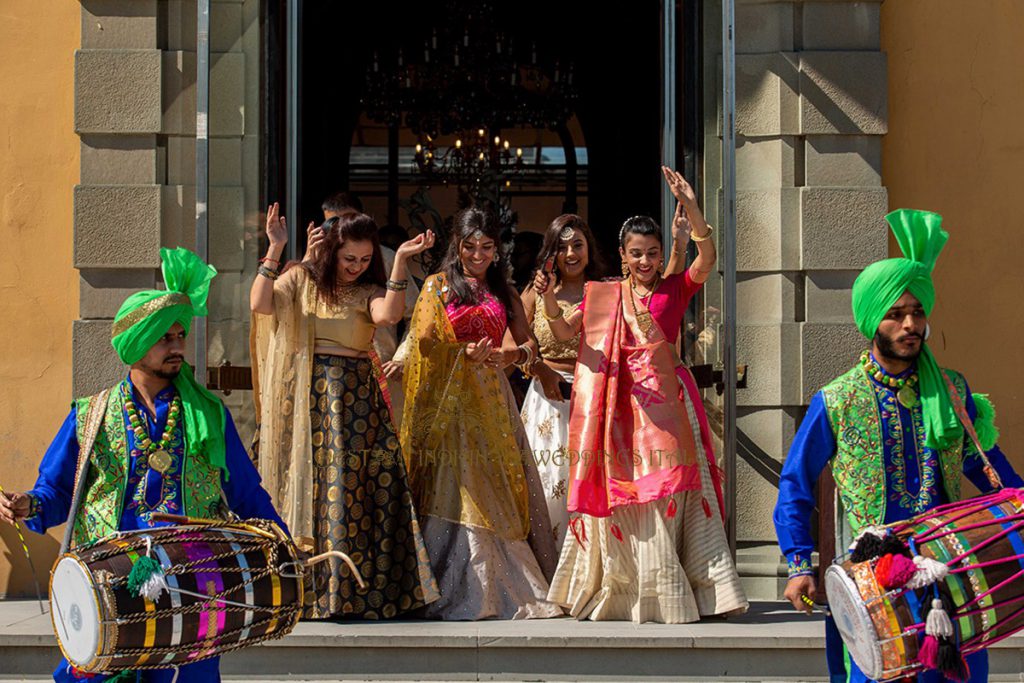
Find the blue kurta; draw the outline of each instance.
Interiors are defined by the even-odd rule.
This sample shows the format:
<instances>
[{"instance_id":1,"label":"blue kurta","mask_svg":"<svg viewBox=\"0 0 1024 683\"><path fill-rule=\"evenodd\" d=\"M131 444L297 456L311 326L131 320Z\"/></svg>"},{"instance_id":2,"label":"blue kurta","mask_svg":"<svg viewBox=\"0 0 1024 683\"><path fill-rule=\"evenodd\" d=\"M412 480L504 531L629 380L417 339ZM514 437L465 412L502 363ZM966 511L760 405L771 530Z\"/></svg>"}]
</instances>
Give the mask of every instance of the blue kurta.
<instances>
[{"instance_id":1,"label":"blue kurta","mask_svg":"<svg viewBox=\"0 0 1024 683\"><path fill-rule=\"evenodd\" d=\"M168 525L161 522L150 523L149 518L153 512L183 514L181 478L184 442L182 425L180 421L167 449L173 463L164 475L141 465L133 431L127 426L129 459L127 488L118 530L125 531ZM30 493L38 502L38 513L24 522L36 533L44 533L47 528L64 524L69 516L79 449L76 432L76 411L73 407L45 454L39 468L39 477ZM272 520L287 530L261 485L261 480L241 441L229 412L225 410L226 465L231 477L221 476L221 486L231 510L242 518L258 518ZM133 399L153 441L160 441L166 424L168 412L176 391L172 385L156 395L156 416L149 415L133 386ZM202 683L219 681L219 657L180 667L177 683ZM174 670L145 671L145 681L168 683L173 679ZM54 674L54 681L75 681L66 660L62 660ZM104 676L89 679L94 683L102 683Z\"/></svg>"},{"instance_id":2,"label":"blue kurta","mask_svg":"<svg viewBox=\"0 0 1024 683\"><path fill-rule=\"evenodd\" d=\"M925 429L919 403L910 410L897 400L895 391L883 383L871 378L879 404L884 451L883 455L887 496L884 523L888 524L904 520L947 502L937 454L925 445ZM789 451L782 471L774 520L780 547L788 562L790 576L814 573L810 561L814 545L811 533L811 519L814 508L817 479L836 452L835 436L829 421L823 395L820 391L813 398ZM1013 469L997 445L986 454L1006 487L1024 487L1024 481ZM842 646L837 638L830 638L828 655L833 680L867 681L851 659L849 672L836 671L836 663L843 661L842 653L834 651L833 645ZM991 492L980 457L967 455L963 462L963 474L983 493ZM971 681L987 681L987 657L983 651L967 657L972 672ZM966 406L969 418L976 419L976 407L968 388ZM942 681L942 676L935 672L919 675L918 681ZM970 438L965 434L965 453ZM913 367L903 374L913 373Z\"/></svg>"}]
</instances>

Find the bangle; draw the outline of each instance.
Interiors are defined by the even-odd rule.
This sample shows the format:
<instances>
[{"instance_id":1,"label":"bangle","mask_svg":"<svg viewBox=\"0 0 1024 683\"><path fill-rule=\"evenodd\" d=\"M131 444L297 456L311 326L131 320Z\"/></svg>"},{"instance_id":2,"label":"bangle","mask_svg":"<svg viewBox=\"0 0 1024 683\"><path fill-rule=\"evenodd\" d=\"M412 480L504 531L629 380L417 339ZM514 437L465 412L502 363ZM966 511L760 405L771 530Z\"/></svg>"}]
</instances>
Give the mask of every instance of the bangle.
<instances>
[{"instance_id":1,"label":"bangle","mask_svg":"<svg viewBox=\"0 0 1024 683\"><path fill-rule=\"evenodd\" d=\"M522 352L526 357L520 362L515 364L526 377L530 377L531 374L529 369L535 359L534 350L526 344L522 344L518 346L518 350Z\"/></svg>"},{"instance_id":2,"label":"bangle","mask_svg":"<svg viewBox=\"0 0 1024 683\"><path fill-rule=\"evenodd\" d=\"M704 235L699 237L691 232L690 236L692 241L697 242L705 241L710 238L713 231L713 227L709 224L705 224L709 231Z\"/></svg>"},{"instance_id":3,"label":"bangle","mask_svg":"<svg viewBox=\"0 0 1024 683\"><path fill-rule=\"evenodd\" d=\"M388 279L386 283L386 287L388 290L397 292L406 290L408 287L408 281L406 280L397 281Z\"/></svg>"},{"instance_id":4,"label":"bangle","mask_svg":"<svg viewBox=\"0 0 1024 683\"><path fill-rule=\"evenodd\" d=\"M271 280L275 280L279 278L280 272L269 267L268 266L260 265L257 270L257 274L265 277Z\"/></svg>"},{"instance_id":5,"label":"bangle","mask_svg":"<svg viewBox=\"0 0 1024 683\"><path fill-rule=\"evenodd\" d=\"M29 520L38 516L41 508L41 503L37 496L31 493L27 494L29 501L29 511L24 519Z\"/></svg>"},{"instance_id":6,"label":"bangle","mask_svg":"<svg viewBox=\"0 0 1024 683\"><path fill-rule=\"evenodd\" d=\"M559 307L559 313L553 316L552 316L547 313L546 306L542 305L541 310L543 316L548 322L554 321L560 319L564 319L564 310Z\"/></svg>"}]
</instances>

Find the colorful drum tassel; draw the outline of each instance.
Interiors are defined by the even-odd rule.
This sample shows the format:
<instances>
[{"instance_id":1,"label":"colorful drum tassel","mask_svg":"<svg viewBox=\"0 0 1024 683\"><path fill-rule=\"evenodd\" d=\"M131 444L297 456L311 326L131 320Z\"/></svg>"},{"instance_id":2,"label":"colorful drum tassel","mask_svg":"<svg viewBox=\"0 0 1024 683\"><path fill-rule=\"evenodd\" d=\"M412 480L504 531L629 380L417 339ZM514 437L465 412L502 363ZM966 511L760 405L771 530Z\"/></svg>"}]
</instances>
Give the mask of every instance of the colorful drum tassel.
<instances>
[{"instance_id":1,"label":"colorful drum tassel","mask_svg":"<svg viewBox=\"0 0 1024 683\"><path fill-rule=\"evenodd\" d=\"M157 560L149 556L142 556L136 560L128 577L127 588L131 594L148 599L155 602L168 588L164 572Z\"/></svg>"},{"instance_id":2,"label":"colorful drum tassel","mask_svg":"<svg viewBox=\"0 0 1024 683\"><path fill-rule=\"evenodd\" d=\"M903 555L895 555L890 553L882 556L875 566L875 575L881 586L888 590L903 587L914 577L918 568L913 560Z\"/></svg>"}]
</instances>

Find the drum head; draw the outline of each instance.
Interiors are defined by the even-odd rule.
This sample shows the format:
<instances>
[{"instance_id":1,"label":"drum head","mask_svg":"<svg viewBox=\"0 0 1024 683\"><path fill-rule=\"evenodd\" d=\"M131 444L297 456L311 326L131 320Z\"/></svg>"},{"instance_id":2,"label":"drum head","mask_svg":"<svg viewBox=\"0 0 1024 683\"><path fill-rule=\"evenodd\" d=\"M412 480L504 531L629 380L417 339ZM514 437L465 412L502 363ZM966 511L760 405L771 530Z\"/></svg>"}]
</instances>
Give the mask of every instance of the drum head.
<instances>
[{"instance_id":1,"label":"drum head","mask_svg":"<svg viewBox=\"0 0 1024 683\"><path fill-rule=\"evenodd\" d=\"M841 566L833 565L825 571L825 585L830 610L847 649L861 671L871 680L877 680L883 677L883 663L881 649L876 632L854 581Z\"/></svg>"},{"instance_id":2,"label":"drum head","mask_svg":"<svg viewBox=\"0 0 1024 683\"><path fill-rule=\"evenodd\" d=\"M52 572L50 601L52 617L61 648L70 663L79 668L87 668L98 656L100 636L100 619L98 599L90 574L84 565L74 556L65 556L58 561Z\"/></svg>"}]
</instances>

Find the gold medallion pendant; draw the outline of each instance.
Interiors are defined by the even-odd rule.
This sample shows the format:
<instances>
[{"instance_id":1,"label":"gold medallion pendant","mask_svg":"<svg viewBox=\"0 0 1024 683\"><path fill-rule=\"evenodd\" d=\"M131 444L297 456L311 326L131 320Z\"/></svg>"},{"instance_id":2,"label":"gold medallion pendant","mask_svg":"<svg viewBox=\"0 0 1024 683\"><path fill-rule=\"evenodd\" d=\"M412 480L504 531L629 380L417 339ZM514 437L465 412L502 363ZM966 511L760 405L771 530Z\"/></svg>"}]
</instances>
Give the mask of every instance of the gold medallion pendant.
<instances>
[{"instance_id":1,"label":"gold medallion pendant","mask_svg":"<svg viewBox=\"0 0 1024 683\"><path fill-rule=\"evenodd\" d=\"M162 449L158 449L149 456L149 466L161 474L166 473L171 466L172 462L172 458L168 452Z\"/></svg>"},{"instance_id":2,"label":"gold medallion pendant","mask_svg":"<svg viewBox=\"0 0 1024 683\"><path fill-rule=\"evenodd\" d=\"M897 393L897 398L902 405L908 409L911 409L917 405L919 399L917 393L913 387L909 383L901 387Z\"/></svg>"}]
</instances>

